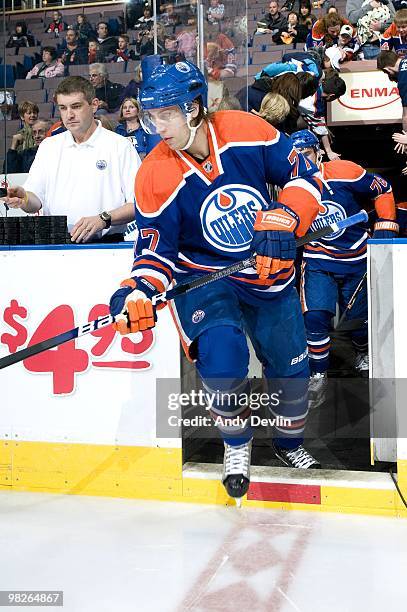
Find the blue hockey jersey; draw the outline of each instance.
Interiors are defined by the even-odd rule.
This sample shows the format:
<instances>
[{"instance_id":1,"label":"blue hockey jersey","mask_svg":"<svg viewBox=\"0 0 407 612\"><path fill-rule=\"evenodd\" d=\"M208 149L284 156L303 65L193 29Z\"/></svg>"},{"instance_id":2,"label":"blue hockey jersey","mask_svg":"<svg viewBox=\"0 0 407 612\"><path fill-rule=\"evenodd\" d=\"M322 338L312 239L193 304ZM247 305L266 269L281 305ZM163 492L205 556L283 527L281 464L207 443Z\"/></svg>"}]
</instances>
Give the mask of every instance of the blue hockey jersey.
<instances>
[{"instance_id":1,"label":"blue hockey jersey","mask_svg":"<svg viewBox=\"0 0 407 612\"><path fill-rule=\"evenodd\" d=\"M261 118L239 111L223 111L214 114L207 126L210 154L206 160L199 162L183 151L173 151L163 141L145 158L136 178L136 220L140 233L135 248L135 259L132 276L143 276L155 285L160 292L166 289L173 279L180 281L192 274L205 274L250 256L254 222L257 211L278 207L276 203L270 201L267 183L286 187L280 192L279 201L296 212L299 220L296 230L298 236L303 235L317 215L320 200L321 184L316 166L293 149L290 140ZM260 281L254 268L245 270L230 279L247 295L274 296L292 283L294 276L294 266L288 265L267 280Z\"/></svg>"},{"instance_id":2,"label":"blue hockey jersey","mask_svg":"<svg viewBox=\"0 0 407 612\"><path fill-rule=\"evenodd\" d=\"M320 168L324 184L319 214L311 226L310 230L316 230L348 217L360 211L367 199L373 200L378 217L392 220L396 218L395 204L391 186L386 180L377 174L369 173L360 166L350 161L340 160L335 160L322 164ZM364 225L358 224L315 242L310 243L304 247L304 256L309 270L321 270L339 273L345 273L355 269L358 264L366 265L368 234Z\"/></svg>"}]
</instances>

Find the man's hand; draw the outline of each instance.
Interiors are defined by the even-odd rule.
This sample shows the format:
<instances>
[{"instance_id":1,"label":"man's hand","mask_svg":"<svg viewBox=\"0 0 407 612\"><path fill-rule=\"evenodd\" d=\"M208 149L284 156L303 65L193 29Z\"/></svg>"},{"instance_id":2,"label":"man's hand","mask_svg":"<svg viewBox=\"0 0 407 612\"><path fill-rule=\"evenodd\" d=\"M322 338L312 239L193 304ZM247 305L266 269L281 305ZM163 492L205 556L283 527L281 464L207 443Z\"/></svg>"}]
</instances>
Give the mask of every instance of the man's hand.
<instances>
[{"instance_id":1,"label":"man's hand","mask_svg":"<svg viewBox=\"0 0 407 612\"><path fill-rule=\"evenodd\" d=\"M296 253L295 237L293 232L298 224L298 218L294 213L282 208L278 208L273 210L257 212L254 228L255 232L253 236L251 247L256 256L256 270L261 280L265 280L271 275L278 273L281 269L290 267L293 263Z\"/></svg>"},{"instance_id":2,"label":"man's hand","mask_svg":"<svg viewBox=\"0 0 407 612\"><path fill-rule=\"evenodd\" d=\"M11 150L17 150L18 146L22 144L23 144L24 138L23 134L15 134L12 138L11 147L10 145Z\"/></svg>"},{"instance_id":3,"label":"man's hand","mask_svg":"<svg viewBox=\"0 0 407 612\"><path fill-rule=\"evenodd\" d=\"M114 329L123 335L153 328L156 321L155 308L151 301L151 297L157 292L153 286L141 277L140 279L128 279L122 282L120 288L112 295L109 306L111 315L115 317L116 321L113 325Z\"/></svg>"},{"instance_id":4,"label":"man's hand","mask_svg":"<svg viewBox=\"0 0 407 612\"><path fill-rule=\"evenodd\" d=\"M80 219L74 226L71 231L71 241L76 243L87 242L98 232L106 228L105 222L101 219L99 215L94 216L86 217Z\"/></svg>"},{"instance_id":5,"label":"man's hand","mask_svg":"<svg viewBox=\"0 0 407 612\"><path fill-rule=\"evenodd\" d=\"M7 197L2 198L9 208L23 208L27 203L26 192L24 188L20 186L12 187L7 189Z\"/></svg>"}]
</instances>

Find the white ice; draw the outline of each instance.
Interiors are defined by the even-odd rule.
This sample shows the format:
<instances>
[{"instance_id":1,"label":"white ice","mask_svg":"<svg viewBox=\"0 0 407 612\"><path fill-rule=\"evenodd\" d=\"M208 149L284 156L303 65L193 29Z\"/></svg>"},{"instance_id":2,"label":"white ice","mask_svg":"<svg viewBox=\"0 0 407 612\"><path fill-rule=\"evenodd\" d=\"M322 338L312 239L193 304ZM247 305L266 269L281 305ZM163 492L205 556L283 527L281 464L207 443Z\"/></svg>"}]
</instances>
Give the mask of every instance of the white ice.
<instances>
[{"instance_id":1,"label":"white ice","mask_svg":"<svg viewBox=\"0 0 407 612\"><path fill-rule=\"evenodd\" d=\"M66 612L213 612L383 612L407 610L407 520L390 518L252 509L73 496L0 492L0 590L64 590L64 608L0 608L6 610L62 610Z\"/></svg>"}]
</instances>

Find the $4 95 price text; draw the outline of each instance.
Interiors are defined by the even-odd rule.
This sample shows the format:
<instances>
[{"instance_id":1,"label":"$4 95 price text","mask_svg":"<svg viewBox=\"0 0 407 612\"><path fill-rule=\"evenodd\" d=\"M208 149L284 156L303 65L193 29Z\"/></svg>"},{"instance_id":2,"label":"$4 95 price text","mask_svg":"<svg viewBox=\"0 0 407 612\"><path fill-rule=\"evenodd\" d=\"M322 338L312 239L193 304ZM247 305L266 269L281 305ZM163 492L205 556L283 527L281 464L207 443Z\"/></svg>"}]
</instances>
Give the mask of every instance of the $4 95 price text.
<instances>
[{"instance_id":1,"label":"$4 95 price text","mask_svg":"<svg viewBox=\"0 0 407 612\"><path fill-rule=\"evenodd\" d=\"M147 330L129 338L125 337L121 338L120 347L123 354L122 359L110 360L101 359L115 341L116 333L111 325L93 331L88 334L95 338L94 344L90 350L90 355L86 350L77 348L77 338L27 359L22 362L25 369L30 372L52 374L53 392L56 395L70 394L75 388L76 380L74 375L85 371L91 366L98 368L112 368L132 370L144 370L150 367L150 361L136 359L152 347L154 339L152 330ZM29 314L27 309L14 298L4 310L3 320L11 330L0 334L0 344L8 347L9 353L14 353L19 349L28 347L76 327L73 310L70 306L65 304L57 306L43 318L27 343L29 332L25 324ZM107 304L96 304L89 311L88 322L110 313Z\"/></svg>"}]
</instances>

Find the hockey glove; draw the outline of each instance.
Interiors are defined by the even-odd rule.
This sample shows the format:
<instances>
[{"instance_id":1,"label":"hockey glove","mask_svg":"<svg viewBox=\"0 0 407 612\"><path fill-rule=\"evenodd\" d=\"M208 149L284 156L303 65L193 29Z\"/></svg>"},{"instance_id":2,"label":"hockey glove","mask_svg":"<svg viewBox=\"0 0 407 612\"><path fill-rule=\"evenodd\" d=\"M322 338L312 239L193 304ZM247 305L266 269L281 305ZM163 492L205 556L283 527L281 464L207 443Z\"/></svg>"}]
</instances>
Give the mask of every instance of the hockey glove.
<instances>
[{"instance_id":1,"label":"hockey glove","mask_svg":"<svg viewBox=\"0 0 407 612\"><path fill-rule=\"evenodd\" d=\"M279 208L269 211L257 211L256 220L254 226L254 233L251 245L252 251L256 256L256 270L258 275L261 280L267 279L270 275L275 274L283 268L287 268L292 265L296 255L296 247L294 233L293 233L298 224L298 218L295 213L286 208Z\"/></svg>"},{"instance_id":2,"label":"hockey glove","mask_svg":"<svg viewBox=\"0 0 407 612\"><path fill-rule=\"evenodd\" d=\"M119 289L112 295L109 306L111 315L115 317L116 321L113 325L114 329L123 335L149 329L155 327L156 317L155 309L150 298L158 292L156 288L146 280L140 277L136 279L127 279L122 282Z\"/></svg>"},{"instance_id":3,"label":"hockey glove","mask_svg":"<svg viewBox=\"0 0 407 612\"><path fill-rule=\"evenodd\" d=\"M395 221L379 218L376 222L374 226L373 239L392 239L397 237L399 233L399 224Z\"/></svg>"}]
</instances>

